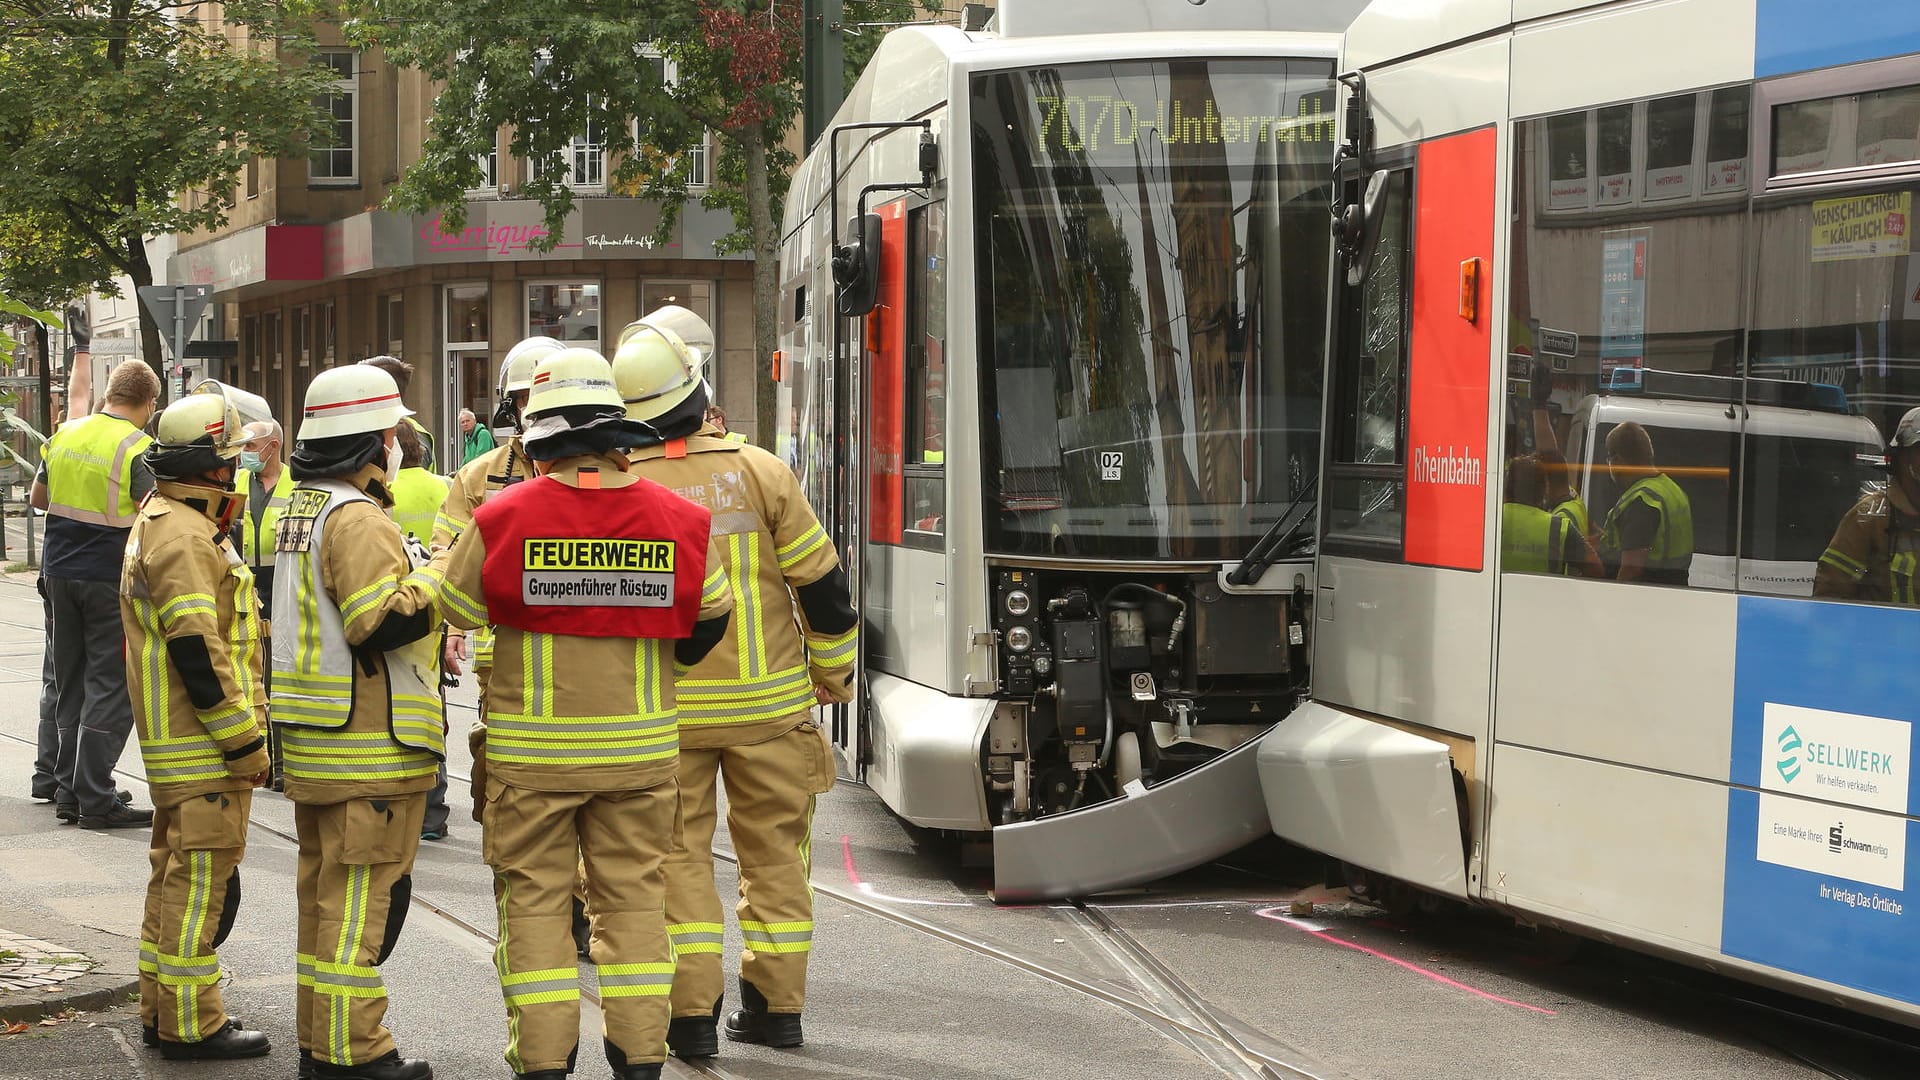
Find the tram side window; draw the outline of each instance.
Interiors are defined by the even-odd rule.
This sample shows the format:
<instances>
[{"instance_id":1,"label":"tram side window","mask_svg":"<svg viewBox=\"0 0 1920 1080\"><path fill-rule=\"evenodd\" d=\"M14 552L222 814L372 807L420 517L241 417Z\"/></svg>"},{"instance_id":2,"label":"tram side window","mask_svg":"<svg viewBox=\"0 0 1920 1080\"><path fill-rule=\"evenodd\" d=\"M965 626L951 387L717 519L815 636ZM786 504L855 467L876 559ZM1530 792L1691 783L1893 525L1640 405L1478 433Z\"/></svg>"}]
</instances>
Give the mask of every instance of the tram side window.
<instances>
[{"instance_id":1,"label":"tram side window","mask_svg":"<svg viewBox=\"0 0 1920 1080\"><path fill-rule=\"evenodd\" d=\"M1915 594L1915 556L1920 550L1920 451L1887 444L1920 437L1920 424L1902 430L1901 418L1920 403L1920 303L1916 303L1907 231L1920 183L1885 183L1813 194L1756 208L1753 265L1755 306L1748 369L1749 402L1744 558L1740 584L1747 591L1902 604L1920 603ZM1763 428L1761 402L1778 400L1778 419Z\"/></svg>"},{"instance_id":2,"label":"tram side window","mask_svg":"<svg viewBox=\"0 0 1920 1080\"><path fill-rule=\"evenodd\" d=\"M1612 106L1523 122L1516 128L1502 527L1502 570L1731 590L1736 581L1744 292L1741 268L1748 237L1745 146L1751 91L1742 87Z\"/></svg>"},{"instance_id":3,"label":"tram side window","mask_svg":"<svg viewBox=\"0 0 1920 1080\"><path fill-rule=\"evenodd\" d=\"M946 313L945 204L935 203L909 211L907 226L906 279L907 294L905 428L905 492L907 507L904 541L910 545L937 547L944 530L945 476L946 367L945 363Z\"/></svg>"},{"instance_id":4,"label":"tram side window","mask_svg":"<svg viewBox=\"0 0 1920 1080\"><path fill-rule=\"evenodd\" d=\"M1334 400L1323 511L1326 550L1365 557L1399 559L1404 541L1404 459L1410 266L1410 224L1411 170L1393 172L1379 213L1383 214L1378 244L1360 284L1345 291L1334 371Z\"/></svg>"}]
</instances>

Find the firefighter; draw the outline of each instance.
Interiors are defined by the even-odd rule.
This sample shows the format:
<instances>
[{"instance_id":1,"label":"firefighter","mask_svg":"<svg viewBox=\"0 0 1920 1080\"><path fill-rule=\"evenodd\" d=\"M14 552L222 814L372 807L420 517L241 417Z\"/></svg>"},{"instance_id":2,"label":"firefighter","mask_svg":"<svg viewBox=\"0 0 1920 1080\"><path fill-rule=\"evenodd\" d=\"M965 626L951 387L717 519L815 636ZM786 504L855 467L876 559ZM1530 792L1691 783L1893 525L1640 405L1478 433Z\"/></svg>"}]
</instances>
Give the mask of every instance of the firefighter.
<instances>
[{"instance_id":1,"label":"firefighter","mask_svg":"<svg viewBox=\"0 0 1920 1080\"><path fill-rule=\"evenodd\" d=\"M595 924L592 953L602 1005L605 1052L618 1080L653 1080L661 1075L675 961L664 920L662 863L672 845L677 817L675 666L696 664L725 632L730 601L718 558L710 549L708 511L632 474L618 449L636 441L605 360L588 349L569 349L542 359L533 374L524 449L542 475L486 502L455 546L440 600L450 622L472 629L494 624L496 653L514 660L496 667L488 687L483 849L494 872L500 924L496 961L509 1016L506 1061L520 1080L562 1080L574 1067L579 1027L579 972L567 921L577 858L584 857Z\"/></svg>"},{"instance_id":2,"label":"firefighter","mask_svg":"<svg viewBox=\"0 0 1920 1080\"><path fill-rule=\"evenodd\" d=\"M521 445L522 416L536 360L564 349L563 343L544 335L526 338L509 350L500 367L497 382L497 407L492 422L499 445L462 466L450 479L448 491L434 524L431 544L435 550L447 547L470 525L475 511L493 494L535 475ZM442 659L449 675L459 675L464 664L471 662L480 696L481 717L485 715L487 686L492 664L492 633L484 625L470 632L449 626ZM484 725L478 723L469 738L476 758L472 784L477 819L485 784L483 758L480 748Z\"/></svg>"},{"instance_id":3,"label":"firefighter","mask_svg":"<svg viewBox=\"0 0 1920 1080\"><path fill-rule=\"evenodd\" d=\"M240 897L239 865L244 851L252 790L266 773L259 617L252 572L239 557L230 534L246 496L232 490L244 421L220 393L194 393L170 405L157 420L157 441L145 455L157 483L131 527L122 570L119 605L127 643L127 671L147 777L155 806L148 887L138 963L143 1041L171 1061L265 1056L270 1048L264 1032L240 1028L223 1010L217 948L232 927Z\"/></svg>"},{"instance_id":4,"label":"firefighter","mask_svg":"<svg viewBox=\"0 0 1920 1080\"><path fill-rule=\"evenodd\" d=\"M291 464L297 484L278 525L269 714L283 729L285 792L294 805L299 844L298 1017L303 1072L321 1080L427 1080L433 1073L425 1061L402 1059L383 1020L388 1002L378 966L389 957L404 922L426 799L445 751L436 670L438 614L432 598L445 558L423 567L423 549L409 549L387 512L400 459L394 428L408 415L392 377L372 365L353 365L321 372L309 386Z\"/></svg>"},{"instance_id":5,"label":"firefighter","mask_svg":"<svg viewBox=\"0 0 1920 1080\"><path fill-rule=\"evenodd\" d=\"M764 449L728 440L705 417L710 402L699 371L713 350L713 333L696 314L670 305L651 314L625 332L614 366L629 418L649 423L656 434L631 453L637 472L707 506L714 514L715 543L734 593L734 629L680 685L682 838L667 861L667 918L680 964L672 991L671 1052L685 1058L715 1055L724 981L721 968L722 918L712 859L717 780L725 777L730 833L739 861L738 921L745 943L738 979L740 1006L725 1022L729 1038L779 1047L798 1046L813 919L809 878L810 830L815 798L829 789L835 776L826 737L814 719L813 705L851 700L858 630L846 576L791 470Z\"/></svg>"}]
</instances>

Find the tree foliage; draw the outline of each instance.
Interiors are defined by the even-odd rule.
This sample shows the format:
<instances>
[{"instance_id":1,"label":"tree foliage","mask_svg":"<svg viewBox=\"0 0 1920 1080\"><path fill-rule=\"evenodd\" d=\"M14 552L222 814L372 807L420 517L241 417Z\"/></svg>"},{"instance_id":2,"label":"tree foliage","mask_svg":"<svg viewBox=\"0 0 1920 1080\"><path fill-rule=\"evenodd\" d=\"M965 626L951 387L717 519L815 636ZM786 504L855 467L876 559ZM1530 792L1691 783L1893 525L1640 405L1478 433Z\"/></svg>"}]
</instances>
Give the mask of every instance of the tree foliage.
<instances>
[{"instance_id":1,"label":"tree foliage","mask_svg":"<svg viewBox=\"0 0 1920 1080\"><path fill-rule=\"evenodd\" d=\"M494 148L497 132L510 131L509 154L521 160L558 163L527 180L522 193L542 203L552 244L575 197L562 179L575 136L592 130L606 151L608 191L654 198L664 204L663 234L688 200L731 213L736 227L720 250L750 252L755 258L755 352L766 357L775 346L779 209L796 159L787 142L801 108L801 0L584 0L559 6L548 0L498 0L482 6L461 0L343 0L349 34L365 45L379 45L395 63L420 68L441 86L420 161L403 176L391 199L398 210L443 213L451 229L464 224L466 194L484 180L477 159ZM913 17L915 0L845 0L847 23L900 22ZM711 134L714 139L708 187L690 190L691 152ZM847 40L851 68L856 73L881 36L873 30ZM758 409L763 433L771 428L771 395Z\"/></svg>"},{"instance_id":2,"label":"tree foliage","mask_svg":"<svg viewBox=\"0 0 1920 1080\"><path fill-rule=\"evenodd\" d=\"M332 76L306 61L307 29L315 0L230 0L222 6L181 0L0 0L0 250L0 280L45 303L93 288L113 292L116 275L127 275L137 287L153 283L143 241L151 235L216 229L225 223L240 171L251 156L301 157L311 135L324 129L325 115L314 103ZM159 332L141 312L146 359L158 366Z\"/></svg>"}]
</instances>

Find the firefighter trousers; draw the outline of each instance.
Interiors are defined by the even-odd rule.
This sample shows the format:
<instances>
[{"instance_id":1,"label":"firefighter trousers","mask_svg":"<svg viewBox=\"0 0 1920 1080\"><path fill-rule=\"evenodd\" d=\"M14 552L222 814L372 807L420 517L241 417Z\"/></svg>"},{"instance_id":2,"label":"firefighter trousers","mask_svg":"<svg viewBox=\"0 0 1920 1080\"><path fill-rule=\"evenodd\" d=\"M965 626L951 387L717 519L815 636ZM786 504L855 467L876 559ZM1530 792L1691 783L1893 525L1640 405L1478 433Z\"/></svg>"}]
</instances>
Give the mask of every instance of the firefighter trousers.
<instances>
[{"instance_id":1,"label":"firefighter trousers","mask_svg":"<svg viewBox=\"0 0 1920 1080\"><path fill-rule=\"evenodd\" d=\"M495 957L508 1014L507 1064L518 1073L571 1068L578 1041L580 1007L579 968L572 932L572 901L578 859L584 858L594 923L591 953L597 976L607 1052L630 1065L663 1061L674 962L665 927L662 863L675 835L678 807L676 784L671 780L646 789L608 792L549 792L512 787L490 780L482 846L494 873L500 935Z\"/></svg>"},{"instance_id":2,"label":"firefighter trousers","mask_svg":"<svg viewBox=\"0 0 1920 1080\"><path fill-rule=\"evenodd\" d=\"M723 917L715 880L711 846L717 825L716 784L725 778L730 835L740 871L737 918L745 944L739 978L761 991L771 1012L802 1012L813 925L810 873L812 819L816 795L829 789L834 775L829 750L821 732L810 719L758 745L680 751L682 832L667 862L667 918L678 961L671 1003L674 1017L711 1016L725 989L722 968Z\"/></svg>"},{"instance_id":3,"label":"firefighter trousers","mask_svg":"<svg viewBox=\"0 0 1920 1080\"><path fill-rule=\"evenodd\" d=\"M244 852L251 790L235 790L193 796L174 806L156 807L149 853L151 873L146 897L138 966L142 1026L156 1028L163 1041L195 1043L219 1030L228 1022L219 986L222 974L215 950L232 928L240 895L239 865Z\"/></svg>"},{"instance_id":4,"label":"firefighter trousers","mask_svg":"<svg viewBox=\"0 0 1920 1080\"><path fill-rule=\"evenodd\" d=\"M411 895L411 871L417 851L425 803L424 791L376 798L358 798L335 804L294 804L299 847L297 890L300 914L297 937L297 1020L300 1046L321 1062L344 1066L371 1062L395 1050L394 1038L383 1022L388 1007L387 992L378 968L391 953L404 924Z\"/></svg>"}]
</instances>

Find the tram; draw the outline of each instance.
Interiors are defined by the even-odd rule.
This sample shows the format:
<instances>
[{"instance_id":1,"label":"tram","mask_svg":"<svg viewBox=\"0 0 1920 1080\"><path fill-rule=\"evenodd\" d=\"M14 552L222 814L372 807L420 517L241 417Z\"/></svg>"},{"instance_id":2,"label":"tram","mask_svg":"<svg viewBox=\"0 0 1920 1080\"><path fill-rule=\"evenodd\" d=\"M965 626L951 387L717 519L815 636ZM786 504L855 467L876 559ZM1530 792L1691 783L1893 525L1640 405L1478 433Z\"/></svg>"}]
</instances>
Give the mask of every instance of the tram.
<instances>
[{"instance_id":1,"label":"tram","mask_svg":"<svg viewBox=\"0 0 1920 1080\"><path fill-rule=\"evenodd\" d=\"M1338 222L1313 622L1312 699L1259 741L1258 776L1275 832L1349 865L1352 884L1389 902L1418 894L1452 897L1912 1024L1920 1024L1920 948L1914 732L1920 716L1920 614L1907 605L1854 600L1841 524L1864 495L1892 501L1891 578L1909 574L1911 476L1889 467L1887 443L1920 394L1920 259L1910 239L1920 174L1920 24L1907 0L1869 0L1839 8L1816 0L1381 0L1352 22L1342 51ZM1525 556L1509 523L1565 499L1582 504L1601 564L1553 566Z\"/></svg>"},{"instance_id":2,"label":"tram","mask_svg":"<svg viewBox=\"0 0 1920 1080\"><path fill-rule=\"evenodd\" d=\"M864 617L861 697L831 728L848 769L909 823L993 839L996 885L1004 898L1070 894L1150 879L1216 857L1269 830L1253 770L1254 738L1305 699L1330 238L1327 223L1338 33L1360 0L1003 0L988 21L892 30L792 183L784 217L777 440L847 560Z\"/></svg>"}]
</instances>

